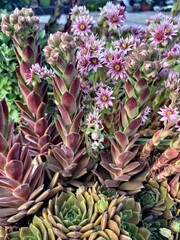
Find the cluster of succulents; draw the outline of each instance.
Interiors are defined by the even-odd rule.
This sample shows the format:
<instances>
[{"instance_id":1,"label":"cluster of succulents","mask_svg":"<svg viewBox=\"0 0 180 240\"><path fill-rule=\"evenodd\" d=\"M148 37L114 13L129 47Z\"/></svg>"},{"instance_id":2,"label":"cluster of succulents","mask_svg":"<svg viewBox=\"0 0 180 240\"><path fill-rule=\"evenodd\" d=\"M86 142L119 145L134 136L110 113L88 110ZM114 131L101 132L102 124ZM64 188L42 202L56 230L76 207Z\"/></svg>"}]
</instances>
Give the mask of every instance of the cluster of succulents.
<instances>
[{"instance_id":1,"label":"cluster of succulents","mask_svg":"<svg viewBox=\"0 0 180 240\"><path fill-rule=\"evenodd\" d=\"M115 5L109 2L101 10L99 22L94 26L94 21L85 7L76 6L71 10L72 34L59 32L50 35L47 44L43 49L48 67L44 62L38 35L39 24L31 9L16 9L13 13L2 15L1 30L12 39L18 64L16 71L19 89L23 97L23 102L15 100L21 112L18 124L11 121L6 101L1 99L0 106L0 240L58 240L65 239L104 240L153 240L178 239L180 231L179 213L180 209L180 143L179 68L178 63L180 55L178 39L180 33L178 19L158 14L156 18L149 20L147 29L135 27L122 27L125 17L125 9L119 4Z\"/></svg>"}]
</instances>

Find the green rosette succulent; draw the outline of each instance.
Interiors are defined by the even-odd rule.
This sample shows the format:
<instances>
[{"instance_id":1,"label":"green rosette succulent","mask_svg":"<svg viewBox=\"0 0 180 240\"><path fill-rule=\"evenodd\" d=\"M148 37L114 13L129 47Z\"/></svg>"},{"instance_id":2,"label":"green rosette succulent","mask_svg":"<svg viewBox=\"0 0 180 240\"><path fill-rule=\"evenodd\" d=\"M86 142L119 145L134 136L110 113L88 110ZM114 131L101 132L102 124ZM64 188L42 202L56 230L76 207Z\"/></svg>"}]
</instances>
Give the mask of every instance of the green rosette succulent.
<instances>
[{"instance_id":1,"label":"green rosette succulent","mask_svg":"<svg viewBox=\"0 0 180 240\"><path fill-rule=\"evenodd\" d=\"M168 210L172 208L174 204L174 202L172 198L169 194L167 188L163 186L163 184L151 179L152 180L149 180L147 184L144 185L144 189L139 193L136 196L139 201L140 201L143 212L144 213L148 215L154 215L158 216L164 214L162 213L166 213L166 215L170 215L168 214Z\"/></svg>"},{"instance_id":2,"label":"green rosette succulent","mask_svg":"<svg viewBox=\"0 0 180 240\"><path fill-rule=\"evenodd\" d=\"M35 215L32 222L29 227L24 227L22 228L18 231L11 232L7 235L7 239L16 240L56 240L55 234L54 234L52 226L47 220L40 218Z\"/></svg>"},{"instance_id":3,"label":"green rosette succulent","mask_svg":"<svg viewBox=\"0 0 180 240\"><path fill-rule=\"evenodd\" d=\"M122 210L120 214L121 218L121 232L124 234L129 236L128 240L129 239L136 240L144 240L149 239L150 233L145 227L138 227L137 225L139 222L141 218L141 207L139 202L135 202L134 198L129 198L127 200L125 208Z\"/></svg>"},{"instance_id":4,"label":"green rosette succulent","mask_svg":"<svg viewBox=\"0 0 180 240\"><path fill-rule=\"evenodd\" d=\"M150 234L149 239L147 240L165 240L168 238L166 238L160 233L160 229L168 229L168 221L164 219L160 218L154 219L153 216L150 216L144 219L143 220L143 226L149 230Z\"/></svg>"},{"instance_id":5,"label":"green rosette succulent","mask_svg":"<svg viewBox=\"0 0 180 240\"><path fill-rule=\"evenodd\" d=\"M59 195L49 200L48 207L43 209L41 217L34 216L33 220L29 227L22 227L19 231L17 240L48 240L75 239L94 240L92 239L117 240L121 239L124 240L138 239L147 240L149 235L149 231L143 227L138 227L136 226L141 219L141 208L139 203L132 198L122 196L118 194L111 197L102 194L96 184L96 185L90 188L81 187L74 193L70 191L64 191ZM9 239L16 240L12 236L17 236L17 232L9 234ZM135 238L131 238L131 237L135 231L136 235ZM127 230L127 224L130 224Z\"/></svg>"}]
</instances>

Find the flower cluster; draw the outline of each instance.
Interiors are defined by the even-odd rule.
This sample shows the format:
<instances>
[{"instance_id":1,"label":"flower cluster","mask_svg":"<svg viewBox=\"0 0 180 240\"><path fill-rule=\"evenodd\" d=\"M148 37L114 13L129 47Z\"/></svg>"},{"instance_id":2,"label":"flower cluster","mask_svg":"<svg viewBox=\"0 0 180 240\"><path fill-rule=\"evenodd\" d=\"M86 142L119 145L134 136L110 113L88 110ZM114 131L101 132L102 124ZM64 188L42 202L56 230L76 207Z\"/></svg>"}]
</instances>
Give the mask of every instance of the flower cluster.
<instances>
[{"instance_id":1,"label":"flower cluster","mask_svg":"<svg viewBox=\"0 0 180 240\"><path fill-rule=\"evenodd\" d=\"M111 2L108 2L101 10L100 18L98 22L100 22L98 23L104 27L106 27L110 30L114 30L122 26L125 19L126 19L125 14L125 8L119 4L115 5Z\"/></svg>"}]
</instances>

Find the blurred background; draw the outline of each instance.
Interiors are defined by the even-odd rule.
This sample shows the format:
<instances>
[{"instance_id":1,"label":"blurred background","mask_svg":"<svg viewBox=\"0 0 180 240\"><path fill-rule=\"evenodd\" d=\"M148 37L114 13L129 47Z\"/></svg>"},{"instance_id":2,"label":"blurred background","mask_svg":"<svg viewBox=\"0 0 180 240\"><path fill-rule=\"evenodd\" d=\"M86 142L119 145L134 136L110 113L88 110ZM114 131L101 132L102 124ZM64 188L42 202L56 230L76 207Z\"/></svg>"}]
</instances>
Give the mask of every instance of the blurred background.
<instances>
[{"instance_id":1,"label":"blurred background","mask_svg":"<svg viewBox=\"0 0 180 240\"><path fill-rule=\"evenodd\" d=\"M99 8L104 6L108 1L109 0L81 0L77 1L71 0L1 0L0 3L0 8L3 9L12 10L17 7L21 8L22 7L30 7L34 8L36 14L39 15L50 14L54 7L58 4L63 4L63 13L66 14L70 11L71 6L74 2L78 2L78 4L85 5L89 10L94 12L99 11ZM127 11L129 12L144 11L170 11L172 8L174 1L175 0L112 0L113 3L120 3L125 6Z\"/></svg>"}]
</instances>

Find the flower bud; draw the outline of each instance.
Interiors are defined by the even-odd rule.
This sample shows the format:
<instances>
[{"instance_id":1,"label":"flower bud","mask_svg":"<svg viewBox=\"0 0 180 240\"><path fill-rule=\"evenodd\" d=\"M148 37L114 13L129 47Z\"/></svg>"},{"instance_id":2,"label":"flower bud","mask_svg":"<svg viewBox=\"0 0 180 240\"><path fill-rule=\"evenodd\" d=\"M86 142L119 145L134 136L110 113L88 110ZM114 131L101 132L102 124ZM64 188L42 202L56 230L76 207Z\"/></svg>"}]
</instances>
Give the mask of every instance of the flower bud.
<instances>
[{"instance_id":1,"label":"flower bud","mask_svg":"<svg viewBox=\"0 0 180 240\"><path fill-rule=\"evenodd\" d=\"M69 42L73 41L73 37L69 34L66 32L67 33L62 33L61 36L61 41L65 41Z\"/></svg>"}]
</instances>

